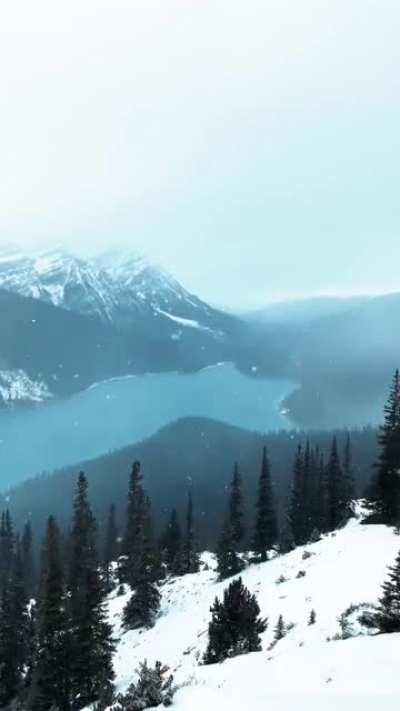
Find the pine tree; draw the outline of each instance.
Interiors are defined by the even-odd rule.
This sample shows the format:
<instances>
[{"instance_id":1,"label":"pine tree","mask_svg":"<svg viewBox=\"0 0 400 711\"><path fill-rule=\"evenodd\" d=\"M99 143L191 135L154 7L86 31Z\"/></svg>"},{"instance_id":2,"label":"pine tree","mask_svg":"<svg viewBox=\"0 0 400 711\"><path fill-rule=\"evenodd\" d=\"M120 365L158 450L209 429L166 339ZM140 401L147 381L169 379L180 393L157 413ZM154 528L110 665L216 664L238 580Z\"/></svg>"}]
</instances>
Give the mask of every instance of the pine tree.
<instances>
[{"instance_id":1,"label":"pine tree","mask_svg":"<svg viewBox=\"0 0 400 711\"><path fill-rule=\"evenodd\" d=\"M332 531L338 528L348 517L348 504L346 487L346 483L342 467L340 461L338 450L337 440L334 436L332 443L331 451L327 466L328 488L328 530Z\"/></svg>"},{"instance_id":2,"label":"pine tree","mask_svg":"<svg viewBox=\"0 0 400 711\"><path fill-rule=\"evenodd\" d=\"M19 537L15 542L15 551L11 565L10 575L4 584L1 598L0 619L0 706L4 706L22 692L25 672L29 649L29 621L28 602L24 586L24 576Z\"/></svg>"},{"instance_id":3,"label":"pine tree","mask_svg":"<svg viewBox=\"0 0 400 711\"><path fill-rule=\"evenodd\" d=\"M370 498L369 505L372 520L381 523L398 526L400 521L400 372L396 370L387 404L384 411L385 415L384 423L380 430L378 441L381 450L377 466L377 474Z\"/></svg>"},{"instance_id":4,"label":"pine tree","mask_svg":"<svg viewBox=\"0 0 400 711\"><path fill-rule=\"evenodd\" d=\"M295 549L296 545L292 531L290 511L290 504L288 504L284 513L282 519L279 535L279 550L280 554L285 554L290 552Z\"/></svg>"},{"instance_id":5,"label":"pine tree","mask_svg":"<svg viewBox=\"0 0 400 711\"><path fill-rule=\"evenodd\" d=\"M374 621L381 633L387 633L400 632L400 551L393 566L389 568L389 573L388 578L384 583L382 587L383 593L379 601L377 612L374 616Z\"/></svg>"},{"instance_id":6,"label":"pine tree","mask_svg":"<svg viewBox=\"0 0 400 711\"><path fill-rule=\"evenodd\" d=\"M274 630L274 639L276 642L281 640L286 634L286 629L282 615L280 615L277 622L276 626Z\"/></svg>"},{"instance_id":7,"label":"pine tree","mask_svg":"<svg viewBox=\"0 0 400 711\"><path fill-rule=\"evenodd\" d=\"M174 572L178 575L183 575L198 572L200 563L199 555L196 547L194 529L193 502L191 490L189 490L188 494L186 526L181 548L181 552L178 556L174 565Z\"/></svg>"},{"instance_id":8,"label":"pine tree","mask_svg":"<svg viewBox=\"0 0 400 711\"><path fill-rule=\"evenodd\" d=\"M124 543L124 554L125 558L121 567L122 576L121 582L127 582L133 589L142 578L144 549L145 530L145 526L147 511L147 506L145 494L143 489L140 462L136 461L133 465L130 478L128 496L127 522Z\"/></svg>"},{"instance_id":9,"label":"pine tree","mask_svg":"<svg viewBox=\"0 0 400 711\"><path fill-rule=\"evenodd\" d=\"M238 465L236 462L234 468L230 491L229 505L230 523L232 530L233 541L238 551L239 549L244 537L243 514L243 505L242 480Z\"/></svg>"},{"instance_id":10,"label":"pine tree","mask_svg":"<svg viewBox=\"0 0 400 711\"><path fill-rule=\"evenodd\" d=\"M225 523L218 543L216 555L217 561L217 568L220 581L230 577L231 577L239 573L243 568L243 563L236 551L231 523L228 516L228 518Z\"/></svg>"},{"instance_id":11,"label":"pine tree","mask_svg":"<svg viewBox=\"0 0 400 711\"><path fill-rule=\"evenodd\" d=\"M320 453L318 472L317 495L316 521L319 532L323 533L329 530L328 509L328 483L327 468L325 465L324 454Z\"/></svg>"},{"instance_id":12,"label":"pine tree","mask_svg":"<svg viewBox=\"0 0 400 711\"><path fill-rule=\"evenodd\" d=\"M292 534L296 545L300 545L306 543L306 528L305 513L304 496L305 492L304 471L304 459L301 445L297 450L294 463L293 480L289 514L290 525Z\"/></svg>"},{"instance_id":13,"label":"pine tree","mask_svg":"<svg viewBox=\"0 0 400 711\"><path fill-rule=\"evenodd\" d=\"M15 626L15 620L13 616L13 604L10 587L9 583L4 585L1 593L0 606L0 708L5 708L15 697L20 688L21 680L17 656L17 650L18 644Z\"/></svg>"},{"instance_id":14,"label":"pine tree","mask_svg":"<svg viewBox=\"0 0 400 711\"><path fill-rule=\"evenodd\" d=\"M70 649L69 626L67 611L67 596L65 591L60 549L60 537L57 525L54 518L50 515L47 525L45 545L45 558L41 572L42 584L42 599L39 612L37 640L32 683L32 689L29 701L29 709L33 711L49 711L54 708L64 711L71 709L70 700L70 688L69 667Z\"/></svg>"},{"instance_id":15,"label":"pine tree","mask_svg":"<svg viewBox=\"0 0 400 711\"><path fill-rule=\"evenodd\" d=\"M316 613L314 609L312 609L310 614L308 622L308 625L311 626L315 624L316 622Z\"/></svg>"},{"instance_id":16,"label":"pine tree","mask_svg":"<svg viewBox=\"0 0 400 711\"><path fill-rule=\"evenodd\" d=\"M161 539L160 544L164 560L170 572L173 569L174 563L181 550L182 540L182 533L178 517L177 510L174 508L171 513L170 518Z\"/></svg>"},{"instance_id":17,"label":"pine tree","mask_svg":"<svg viewBox=\"0 0 400 711\"><path fill-rule=\"evenodd\" d=\"M26 593L29 599L35 596L36 588L36 577L32 543L33 543L32 530L30 521L27 521L24 526L21 544L22 563L24 572L25 588Z\"/></svg>"},{"instance_id":18,"label":"pine tree","mask_svg":"<svg viewBox=\"0 0 400 711\"><path fill-rule=\"evenodd\" d=\"M136 587L134 592L128 602L123 611L123 625L126 630L132 630L144 627L149 629L154 626L156 617L159 610L160 604L161 596L156 586L149 580L143 579Z\"/></svg>"},{"instance_id":19,"label":"pine tree","mask_svg":"<svg viewBox=\"0 0 400 711\"><path fill-rule=\"evenodd\" d=\"M176 689L173 685L173 676L164 677L169 668L163 666L160 662L156 662L155 667L150 669L146 661L140 664L140 668L136 670L137 682L130 685L126 694L120 694L117 698L117 704L114 711L126 710L127 711L143 711L143 709L154 708L163 706L167 707L172 705L173 697Z\"/></svg>"},{"instance_id":20,"label":"pine tree","mask_svg":"<svg viewBox=\"0 0 400 711\"><path fill-rule=\"evenodd\" d=\"M162 563L161 554L159 547L155 540L153 525L151 501L149 497L145 497L145 504L144 532L143 543L143 563L144 579L153 583L160 581L165 575Z\"/></svg>"},{"instance_id":21,"label":"pine tree","mask_svg":"<svg viewBox=\"0 0 400 711\"><path fill-rule=\"evenodd\" d=\"M276 514L274 504L269 461L266 447L264 447L261 471L258 486L258 493L256 507L256 520L254 540L254 549L264 563L268 557L268 551L276 544L278 536L278 528Z\"/></svg>"},{"instance_id":22,"label":"pine tree","mask_svg":"<svg viewBox=\"0 0 400 711\"><path fill-rule=\"evenodd\" d=\"M260 636L265 630L267 626L266 620L260 618L260 609L256 599L243 584L242 579L238 578L232 582L224 592L224 597L221 603L217 597L211 609L212 617L209 627L209 642L204 658L204 664L211 664L220 662L227 658L261 650L261 641Z\"/></svg>"},{"instance_id":23,"label":"pine tree","mask_svg":"<svg viewBox=\"0 0 400 711\"><path fill-rule=\"evenodd\" d=\"M14 551L14 542L15 544L13 524L9 510L2 512L0 528L0 584L4 586L10 577Z\"/></svg>"},{"instance_id":24,"label":"pine tree","mask_svg":"<svg viewBox=\"0 0 400 711\"><path fill-rule=\"evenodd\" d=\"M348 516L352 516L353 514L352 503L355 497L355 487L353 465L351 437L349 431L346 436L343 458L343 469L345 481L345 493Z\"/></svg>"},{"instance_id":25,"label":"pine tree","mask_svg":"<svg viewBox=\"0 0 400 711\"><path fill-rule=\"evenodd\" d=\"M108 515L106 532L104 544L104 553L103 560L105 579L107 590L111 590L111 566L112 562L116 562L118 557L118 529L116 521L116 509L115 504L111 504Z\"/></svg>"},{"instance_id":26,"label":"pine tree","mask_svg":"<svg viewBox=\"0 0 400 711\"><path fill-rule=\"evenodd\" d=\"M96 549L96 523L89 504L87 494L88 485L85 475L81 472L78 479L77 491L74 502L74 511L71 538L71 559L69 581L69 588L71 623L71 640L70 655L71 665L72 709L79 709L108 694L112 698L112 682L114 675L112 665L112 654L114 647L110 627L106 620L106 615L104 607L105 591L100 577Z\"/></svg>"}]
</instances>

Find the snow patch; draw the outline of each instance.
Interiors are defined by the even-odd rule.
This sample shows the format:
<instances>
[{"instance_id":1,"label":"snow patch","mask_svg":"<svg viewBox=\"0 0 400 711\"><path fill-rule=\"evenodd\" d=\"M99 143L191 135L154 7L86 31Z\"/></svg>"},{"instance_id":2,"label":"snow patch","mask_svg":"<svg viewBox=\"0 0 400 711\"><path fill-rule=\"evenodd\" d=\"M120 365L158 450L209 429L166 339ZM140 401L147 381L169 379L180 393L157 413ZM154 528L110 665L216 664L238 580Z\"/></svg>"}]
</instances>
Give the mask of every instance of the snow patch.
<instances>
[{"instance_id":1,"label":"snow patch","mask_svg":"<svg viewBox=\"0 0 400 711\"><path fill-rule=\"evenodd\" d=\"M7 404L15 402L41 402L53 397L47 386L43 381L31 379L24 370L20 369L14 370L0 370L0 400Z\"/></svg>"},{"instance_id":2,"label":"snow patch","mask_svg":"<svg viewBox=\"0 0 400 711\"><path fill-rule=\"evenodd\" d=\"M169 666L180 689L175 698L174 707L180 711L202 711L207 708L217 711L242 711L245 707L255 711L337 711L353 711L360 708L369 711L397 711L400 691L400 677L397 663L400 635L364 636L338 641L328 641L340 632L338 617L353 603L377 601L383 580L400 547L400 539L384 526L361 526L358 520L352 520L345 529L324 537L320 542L303 547L263 564L251 566L242 573L243 582L257 596L262 616L269 618L268 630L262 635L263 651L229 660L213 666L199 665L207 645L207 634L211 605L217 595L220 599L229 581L217 582L214 558L211 554L203 555L201 572L168 581L161 585L162 603L160 615L154 629L122 633L121 614L128 597L112 595L109 604L110 618L119 641L115 659L116 683L118 691L124 691L135 676L135 670L145 658L152 666L158 659ZM294 623L291 631L269 651L275 625L281 613L286 623ZM308 626L311 609L316 611L316 624ZM280 586L275 583L282 576L286 579ZM305 570L305 577L297 577L299 570ZM314 554L303 559L304 551Z\"/></svg>"}]
</instances>

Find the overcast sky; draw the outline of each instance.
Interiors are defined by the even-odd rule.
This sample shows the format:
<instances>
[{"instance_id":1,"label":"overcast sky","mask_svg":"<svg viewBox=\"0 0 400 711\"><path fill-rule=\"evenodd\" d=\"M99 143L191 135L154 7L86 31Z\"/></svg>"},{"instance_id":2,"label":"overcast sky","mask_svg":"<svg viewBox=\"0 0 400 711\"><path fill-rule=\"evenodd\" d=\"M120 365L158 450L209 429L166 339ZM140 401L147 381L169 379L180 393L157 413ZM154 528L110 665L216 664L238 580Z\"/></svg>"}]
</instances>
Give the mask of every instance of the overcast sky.
<instances>
[{"instance_id":1,"label":"overcast sky","mask_svg":"<svg viewBox=\"0 0 400 711\"><path fill-rule=\"evenodd\" d=\"M164 264L188 287L217 304L255 306L267 300L318 293L351 293L400 289L400 5L398 0L62 0L13 0L2 5L0 17L0 243L20 242L24 247L60 243L88 250L129 244Z\"/></svg>"}]
</instances>

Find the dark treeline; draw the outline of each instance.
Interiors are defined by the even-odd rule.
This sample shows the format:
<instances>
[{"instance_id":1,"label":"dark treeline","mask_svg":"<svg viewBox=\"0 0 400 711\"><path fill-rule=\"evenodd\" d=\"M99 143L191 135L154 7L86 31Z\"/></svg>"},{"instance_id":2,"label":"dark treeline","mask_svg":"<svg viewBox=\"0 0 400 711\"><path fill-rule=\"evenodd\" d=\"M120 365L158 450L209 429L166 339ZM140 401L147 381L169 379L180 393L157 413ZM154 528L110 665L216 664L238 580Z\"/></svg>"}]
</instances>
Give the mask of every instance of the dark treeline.
<instances>
[{"instance_id":1,"label":"dark treeline","mask_svg":"<svg viewBox=\"0 0 400 711\"><path fill-rule=\"evenodd\" d=\"M164 528L174 507L182 522L185 512L188 483L194 482L198 515L198 537L202 547L215 547L225 515L225 497L231 478L233 462L237 460L242 479L245 501L243 520L248 533L254 508L260 470L260 459L263 447L267 446L278 519L282 518L291 484L294 457L300 443L304 452L309 436L312 448L324 454L326 464L330 452L333 436L337 435L339 451L342 459L347 435L346 431L305 433L284 431L263 435L206 419L189 418L171 424L146 441L49 475L27 481L9 492L0 507L9 507L18 529L29 518L39 537L43 534L44 522L49 514L54 514L62 529L68 526L71 514L71 503L77 469L84 470L90 483L91 501L100 529L106 531L110 502L115 504L119 526L125 526L126 500L126 474L134 460L142 461L147 490L152 502L155 531L158 535ZM376 430L368 428L350 432L352 445L353 471L357 494L361 494L369 481L377 455Z\"/></svg>"}]
</instances>

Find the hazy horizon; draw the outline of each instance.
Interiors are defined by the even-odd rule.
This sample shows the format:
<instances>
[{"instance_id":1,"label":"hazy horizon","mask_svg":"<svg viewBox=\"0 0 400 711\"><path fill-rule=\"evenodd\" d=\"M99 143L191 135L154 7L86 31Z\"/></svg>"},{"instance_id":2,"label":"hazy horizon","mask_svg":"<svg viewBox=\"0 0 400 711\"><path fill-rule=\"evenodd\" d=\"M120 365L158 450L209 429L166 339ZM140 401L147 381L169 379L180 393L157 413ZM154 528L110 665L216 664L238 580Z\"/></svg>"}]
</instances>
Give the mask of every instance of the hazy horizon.
<instances>
[{"instance_id":1,"label":"hazy horizon","mask_svg":"<svg viewBox=\"0 0 400 711\"><path fill-rule=\"evenodd\" d=\"M47 0L32 4L20 0L4 9L0 31L0 67L2 115L0 182L0 244L17 243L23 247L62 244L67 248L101 249L129 246L161 264L183 284L209 302L235 308L256 308L265 303L326 294L341 295L386 293L399 290L400 220L397 191L400 151L398 132L400 112L398 26L400 7L389 0L316 1L265 0L212 2L97 0L56 5Z\"/></svg>"}]
</instances>

